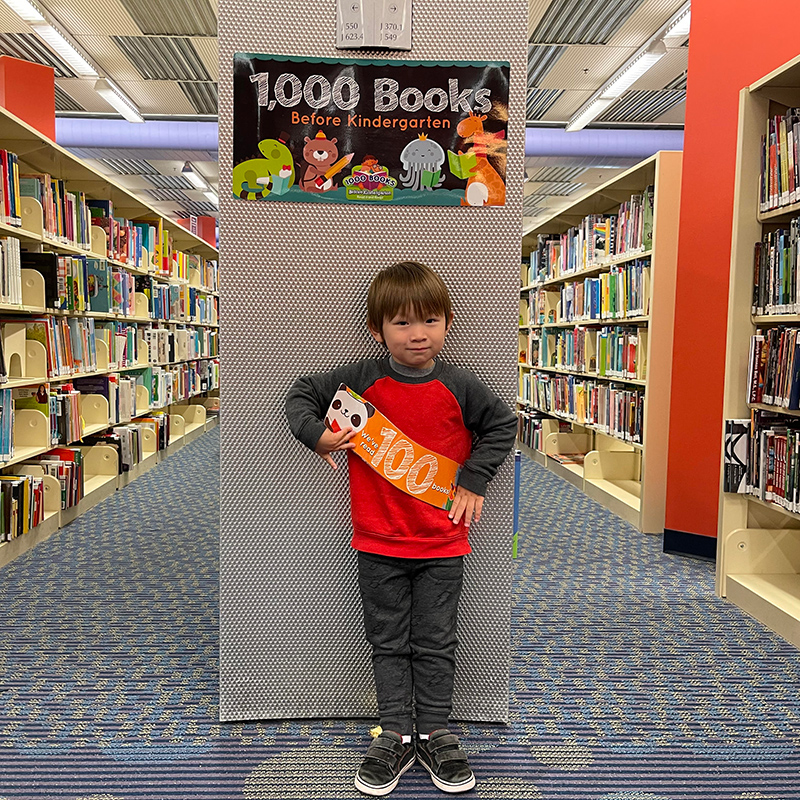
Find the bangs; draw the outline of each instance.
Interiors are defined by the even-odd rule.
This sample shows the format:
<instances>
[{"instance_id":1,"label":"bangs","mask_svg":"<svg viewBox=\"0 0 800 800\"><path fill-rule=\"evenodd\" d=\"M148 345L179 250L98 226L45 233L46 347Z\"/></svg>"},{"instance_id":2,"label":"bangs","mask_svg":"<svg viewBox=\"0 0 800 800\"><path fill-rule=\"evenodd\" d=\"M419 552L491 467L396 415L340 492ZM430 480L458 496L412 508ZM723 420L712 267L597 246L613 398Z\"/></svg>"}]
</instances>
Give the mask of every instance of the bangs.
<instances>
[{"instance_id":1,"label":"bangs","mask_svg":"<svg viewBox=\"0 0 800 800\"><path fill-rule=\"evenodd\" d=\"M379 272L370 286L367 302L368 323L373 329L381 331L385 319L391 319L399 313L413 311L418 317L442 316L449 320L452 310L452 305L448 291L442 279L428 267L417 262L401 262Z\"/></svg>"}]
</instances>

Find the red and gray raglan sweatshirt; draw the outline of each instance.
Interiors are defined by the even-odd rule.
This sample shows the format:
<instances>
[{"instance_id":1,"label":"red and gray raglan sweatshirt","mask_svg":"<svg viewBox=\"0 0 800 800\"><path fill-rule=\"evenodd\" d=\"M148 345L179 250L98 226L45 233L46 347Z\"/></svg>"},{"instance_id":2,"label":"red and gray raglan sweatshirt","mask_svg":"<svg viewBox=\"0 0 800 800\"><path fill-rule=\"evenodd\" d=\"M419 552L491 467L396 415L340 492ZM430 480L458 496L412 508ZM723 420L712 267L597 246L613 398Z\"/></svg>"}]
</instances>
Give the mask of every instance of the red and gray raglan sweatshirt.
<instances>
[{"instance_id":1,"label":"red and gray raglan sweatshirt","mask_svg":"<svg viewBox=\"0 0 800 800\"><path fill-rule=\"evenodd\" d=\"M437 360L431 372L394 369L391 358L361 360L326 372L298 378L287 395L286 412L291 430L298 440L313 450L325 429L324 417L339 385L343 383L373 405L411 440L462 465L457 482L466 489L483 496L490 481L512 448L516 433L516 418L512 411L476 377L468 371ZM352 546L360 551L401 558L434 558L469 554L468 530L462 521L456 526L448 517L448 512L407 494L394 486L353 453L348 454L353 535Z\"/></svg>"}]
</instances>

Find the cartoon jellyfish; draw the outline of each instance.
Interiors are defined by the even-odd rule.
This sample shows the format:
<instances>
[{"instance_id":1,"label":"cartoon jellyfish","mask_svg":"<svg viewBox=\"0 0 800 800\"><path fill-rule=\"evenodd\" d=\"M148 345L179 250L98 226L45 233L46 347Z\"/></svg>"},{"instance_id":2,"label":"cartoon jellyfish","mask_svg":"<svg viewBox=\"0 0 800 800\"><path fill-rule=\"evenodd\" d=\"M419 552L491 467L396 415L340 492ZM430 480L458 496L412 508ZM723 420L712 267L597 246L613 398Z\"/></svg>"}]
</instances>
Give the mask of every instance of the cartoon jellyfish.
<instances>
[{"instance_id":1,"label":"cartoon jellyfish","mask_svg":"<svg viewBox=\"0 0 800 800\"><path fill-rule=\"evenodd\" d=\"M402 165L405 171L400 177L400 181L404 187L414 190L426 190L430 191L441 186L446 177L440 172L445 160L445 154L441 146L433 140L428 139L426 134L420 134L418 139L412 140L402 151L400 157Z\"/></svg>"}]
</instances>

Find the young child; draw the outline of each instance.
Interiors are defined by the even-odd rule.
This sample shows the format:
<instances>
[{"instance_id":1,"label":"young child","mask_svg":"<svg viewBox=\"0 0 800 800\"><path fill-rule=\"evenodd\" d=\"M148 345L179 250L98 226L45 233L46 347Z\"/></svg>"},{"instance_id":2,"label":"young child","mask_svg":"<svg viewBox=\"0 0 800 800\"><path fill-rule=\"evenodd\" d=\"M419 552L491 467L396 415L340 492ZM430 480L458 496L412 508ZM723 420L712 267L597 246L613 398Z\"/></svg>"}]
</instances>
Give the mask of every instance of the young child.
<instances>
[{"instance_id":1,"label":"young child","mask_svg":"<svg viewBox=\"0 0 800 800\"><path fill-rule=\"evenodd\" d=\"M449 793L465 792L475 786L475 778L457 737L447 729L451 708L455 662L457 611L462 585L464 556L471 552L467 537L471 522L480 520L486 487L513 446L517 423L511 410L471 373L437 359L453 320L451 301L443 280L425 265L405 261L381 270L372 281L367 298L367 324L371 335L389 351L385 358L364 360L297 380L287 396L286 412L293 435L336 469L331 453L353 449L358 422L335 433L322 422L339 385L343 383L374 406L413 442L461 464L455 499L449 512L402 492L354 454L348 456L353 530L352 545L358 552L358 577L367 639L371 645L381 732L371 743L355 778L355 786L366 795L383 796L394 790L402 774L418 759L439 789ZM416 713L416 738L413 742L412 702Z\"/></svg>"}]
</instances>

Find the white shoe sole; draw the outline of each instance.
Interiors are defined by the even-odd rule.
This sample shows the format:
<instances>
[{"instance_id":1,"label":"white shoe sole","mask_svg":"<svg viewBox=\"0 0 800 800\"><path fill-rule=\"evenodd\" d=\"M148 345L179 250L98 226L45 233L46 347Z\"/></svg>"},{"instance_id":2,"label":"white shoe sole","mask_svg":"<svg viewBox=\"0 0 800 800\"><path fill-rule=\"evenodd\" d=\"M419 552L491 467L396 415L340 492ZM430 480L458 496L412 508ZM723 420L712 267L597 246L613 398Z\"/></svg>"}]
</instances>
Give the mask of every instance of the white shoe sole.
<instances>
[{"instance_id":1,"label":"white shoe sole","mask_svg":"<svg viewBox=\"0 0 800 800\"><path fill-rule=\"evenodd\" d=\"M471 789L475 786L476 782L474 773L467 779L458 783L449 783L443 781L435 775L423 759L418 759L419 763L427 770L433 783L437 788L446 793L458 793L467 791Z\"/></svg>"},{"instance_id":2,"label":"white shoe sole","mask_svg":"<svg viewBox=\"0 0 800 800\"><path fill-rule=\"evenodd\" d=\"M357 773L354 780L355 787L362 793L372 796L385 796L392 792L396 787L403 774L415 763L416 758L412 758L407 765L405 765L394 779L386 784L379 786L371 785L361 781Z\"/></svg>"}]
</instances>

